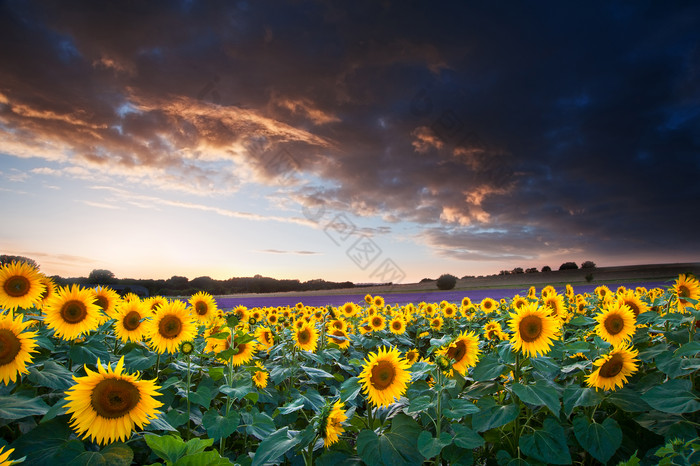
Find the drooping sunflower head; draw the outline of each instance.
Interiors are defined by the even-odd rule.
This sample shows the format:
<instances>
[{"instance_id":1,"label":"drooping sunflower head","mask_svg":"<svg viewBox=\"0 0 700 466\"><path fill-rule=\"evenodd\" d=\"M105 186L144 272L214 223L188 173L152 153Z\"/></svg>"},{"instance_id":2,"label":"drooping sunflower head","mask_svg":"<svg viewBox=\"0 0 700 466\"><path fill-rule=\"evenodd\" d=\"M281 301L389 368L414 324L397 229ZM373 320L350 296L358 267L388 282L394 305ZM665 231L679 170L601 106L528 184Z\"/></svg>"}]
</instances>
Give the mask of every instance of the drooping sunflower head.
<instances>
[{"instance_id":1,"label":"drooping sunflower head","mask_svg":"<svg viewBox=\"0 0 700 466\"><path fill-rule=\"evenodd\" d=\"M25 262L14 262L0 266L0 308L13 311L19 308L29 309L41 302L42 294L46 288L41 279L42 275L36 268Z\"/></svg>"},{"instance_id":2,"label":"drooping sunflower head","mask_svg":"<svg viewBox=\"0 0 700 466\"><path fill-rule=\"evenodd\" d=\"M145 320L151 316L151 312L148 303L139 300L135 301L122 302L118 307L115 314L113 327L115 334L121 341L125 342L130 341L135 342L139 342L143 340L146 334L147 327Z\"/></svg>"},{"instance_id":3,"label":"drooping sunflower head","mask_svg":"<svg viewBox=\"0 0 700 466\"><path fill-rule=\"evenodd\" d=\"M516 313L511 313L508 324L513 334L511 338L511 343L516 351L522 351L527 357L534 357L547 354L553 344L553 340L559 336L560 328L560 321L550 313L549 308L541 307L536 303L529 303L521 307Z\"/></svg>"},{"instance_id":4,"label":"drooping sunflower head","mask_svg":"<svg viewBox=\"0 0 700 466\"><path fill-rule=\"evenodd\" d=\"M101 310L95 302L95 297L93 291L74 284L70 287L60 287L55 296L47 303L44 309L46 326L54 330L56 336L68 341L73 340L97 328L101 318Z\"/></svg>"},{"instance_id":5,"label":"drooping sunflower head","mask_svg":"<svg viewBox=\"0 0 700 466\"><path fill-rule=\"evenodd\" d=\"M4 314L0 316L0 380L6 384L11 382L15 382L18 374L25 374L29 372L25 365L32 362L32 353L36 352L37 343L35 339L38 335L32 331L25 331L30 322L23 322L21 314L13 318L10 314Z\"/></svg>"},{"instance_id":6,"label":"drooping sunflower head","mask_svg":"<svg viewBox=\"0 0 700 466\"><path fill-rule=\"evenodd\" d=\"M586 382L589 387L593 387L604 390L614 390L621 387L627 382L627 378L637 372L639 360L636 358L638 351L625 345L613 349L606 355L596 360L593 364L596 368L590 375L586 376Z\"/></svg>"},{"instance_id":7,"label":"drooping sunflower head","mask_svg":"<svg viewBox=\"0 0 700 466\"><path fill-rule=\"evenodd\" d=\"M113 370L109 363L106 368L97 360L98 373L85 367L86 377L73 377L76 384L66 391L67 413L71 415L70 425L83 440L89 438L99 444L107 444L118 440L126 441L137 425L140 429L157 417L157 408L163 405L153 397L160 395L155 381L139 380L139 374L129 374L123 372L124 357L122 357Z\"/></svg>"},{"instance_id":8,"label":"drooping sunflower head","mask_svg":"<svg viewBox=\"0 0 700 466\"><path fill-rule=\"evenodd\" d=\"M409 363L406 359L401 357L399 350L394 347L388 349L381 347L377 353L371 352L366 359L359 377L363 392L367 395L369 402L375 406L382 407L387 407L393 403L405 393L410 379Z\"/></svg>"},{"instance_id":9,"label":"drooping sunflower head","mask_svg":"<svg viewBox=\"0 0 700 466\"><path fill-rule=\"evenodd\" d=\"M324 440L324 446L328 447L337 442L340 436L344 431L342 423L346 421L348 417L344 411L344 407L342 402L339 399L333 406L323 424L322 434L321 434Z\"/></svg>"},{"instance_id":10,"label":"drooping sunflower head","mask_svg":"<svg viewBox=\"0 0 700 466\"><path fill-rule=\"evenodd\" d=\"M602 312L597 315L595 319L598 323L595 328L595 333L604 340L614 346L618 346L631 340L636 329L636 320L634 314L629 306L619 301L615 301L604 306Z\"/></svg>"},{"instance_id":11,"label":"drooping sunflower head","mask_svg":"<svg viewBox=\"0 0 700 466\"><path fill-rule=\"evenodd\" d=\"M463 331L447 346L440 349L437 353L453 361L451 368L463 375L465 375L467 368L475 366L480 356L479 341L477 336L472 332L468 333Z\"/></svg>"},{"instance_id":12,"label":"drooping sunflower head","mask_svg":"<svg viewBox=\"0 0 700 466\"><path fill-rule=\"evenodd\" d=\"M191 307L191 314L194 316L198 323L203 324L216 317L218 309L213 296L206 292L200 291L191 296L188 302Z\"/></svg>"},{"instance_id":13,"label":"drooping sunflower head","mask_svg":"<svg viewBox=\"0 0 700 466\"><path fill-rule=\"evenodd\" d=\"M112 318L116 318L116 311L118 306L121 301L121 298L117 292L108 287L99 286L92 290L95 297L95 302L104 315L106 319Z\"/></svg>"},{"instance_id":14,"label":"drooping sunflower head","mask_svg":"<svg viewBox=\"0 0 700 466\"><path fill-rule=\"evenodd\" d=\"M300 349L305 351L314 352L317 346L318 332L315 326L311 323L305 323L301 328L294 331L295 346Z\"/></svg>"},{"instance_id":15,"label":"drooping sunflower head","mask_svg":"<svg viewBox=\"0 0 700 466\"><path fill-rule=\"evenodd\" d=\"M150 342L151 347L158 353L176 353L181 342L188 340L194 340L197 333L197 326L193 318L188 311L184 302L179 300L173 300L158 307L157 311L148 322L146 333Z\"/></svg>"}]
</instances>

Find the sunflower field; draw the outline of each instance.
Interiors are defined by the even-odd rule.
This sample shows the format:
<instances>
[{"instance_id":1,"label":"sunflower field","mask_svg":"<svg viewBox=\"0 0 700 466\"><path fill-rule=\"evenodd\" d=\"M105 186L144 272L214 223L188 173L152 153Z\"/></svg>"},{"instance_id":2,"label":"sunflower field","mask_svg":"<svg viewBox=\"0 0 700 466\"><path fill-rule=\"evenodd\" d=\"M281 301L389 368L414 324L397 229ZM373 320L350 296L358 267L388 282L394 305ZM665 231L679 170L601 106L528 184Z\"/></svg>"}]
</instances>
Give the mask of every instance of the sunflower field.
<instances>
[{"instance_id":1,"label":"sunflower field","mask_svg":"<svg viewBox=\"0 0 700 466\"><path fill-rule=\"evenodd\" d=\"M253 464L329 465L358 464L377 465L700 464L698 373L700 366L700 285L694 277L683 275L665 288L610 289L600 285L593 293L576 294L571 286L525 290L511 299L451 302L424 302L390 306L378 295L335 307L286 306L220 309L212 296L200 292L187 299L123 297L108 288L56 287L50 279L23 262L0 267L0 465L20 463L35 465L182 465Z\"/></svg>"}]
</instances>

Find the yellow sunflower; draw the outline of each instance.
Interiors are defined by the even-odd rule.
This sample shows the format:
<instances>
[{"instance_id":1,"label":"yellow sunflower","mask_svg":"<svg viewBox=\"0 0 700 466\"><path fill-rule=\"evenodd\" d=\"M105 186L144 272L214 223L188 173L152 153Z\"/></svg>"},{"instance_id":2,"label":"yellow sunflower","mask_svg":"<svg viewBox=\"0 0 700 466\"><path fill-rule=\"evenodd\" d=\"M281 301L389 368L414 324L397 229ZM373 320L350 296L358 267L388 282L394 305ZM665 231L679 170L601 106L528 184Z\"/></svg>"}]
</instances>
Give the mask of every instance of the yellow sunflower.
<instances>
[{"instance_id":1,"label":"yellow sunflower","mask_svg":"<svg viewBox=\"0 0 700 466\"><path fill-rule=\"evenodd\" d=\"M236 335L233 335L233 343L230 337L226 340L224 340L226 344L225 349L233 348L237 351L231 358L233 366L239 366L247 363L251 361L257 348L256 341L252 340L243 342L239 340L236 340Z\"/></svg>"},{"instance_id":2,"label":"yellow sunflower","mask_svg":"<svg viewBox=\"0 0 700 466\"><path fill-rule=\"evenodd\" d=\"M231 313L238 317L239 321L242 322L247 321L249 316L249 312L247 308L245 306L239 305L231 311ZM290 317L287 315L285 315L286 318Z\"/></svg>"},{"instance_id":3,"label":"yellow sunflower","mask_svg":"<svg viewBox=\"0 0 700 466\"><path fill-rule=\"evenodd\" d=\"M347 416L344 411L343 404L339 399L333 406L325 421L325 423L322 436L324 440L324 446L328 447L337 442L339 437L344 431L343 425L341 424L347 420Z\"/></svg>"},{"instance_id":4,"label":"yellow sunflower","mask_svg":"<svg viewBox=\"0 0 700 466\"><path fill-rule=\"evenodd\" d=\"M404 394L410 381L411 375L408 369L410 365L406 359L401 357L399 350L394 347L388 349L381 347L376 354L370 351L358 379L362 385L362 390L367 396L369 402L378 407L387 407Z\"/></svg>"},{"instance_id":5,"label":"yellow sunflower","mask_svg":"<svg viewBox=\"0 0 700 466\"><path fill-rule=\"evenodd\" d=\"M455 338L455 340L447 346L437 351L437 355L442 355L454 361L452 364L453 369L464 376L468 367L474 367L479 359L480 352L479 345L479 341L476 335L472 332L467 334L465 330Z\"/></svg>"},{"instance_id":6,"label":"yellow sunflower","mask_svg":"<svg viewBox=\"0 0 700 466\"><path fill-rule=\"evenodd\" d=\"M358 310L358 306L351 302L347 302L341 306L340 311L345 318L351 318L356 314Z\"/></svg>"},{"instance_id":7,"label":"yellow sunflower","mask_svg":"<svg viewBox=\"0 0 700 466\"><path fill-rule=\"evenodd\" d=\"M301 328L294 331L295 346L300 349L305 351L314 352L317 346L318 333L314 325L310 323L305 323Z\"/></svg>"},{"instance_id":8,"label":"yellow sunflower","mask_svg":"<svg viewBox=\"0 0 700 466\"><path fill-rule=\"evenodd\" d=\"M56 295L57 288L55 282L49 277L44 276L46 275L40 275L40 281L45 285L45 290L41 294L38 301L37 300L36 307L39 309L43 309L50 299Z\"/></svg>"},{"instance_id":9,"label":"yellow sunflower","mask_svg":"<svg viewBox=\"0 0 700 466\"><path fill-rule=\"evenodd\" d=\"M337 345L341 349L345 349L350 346L350 342L348 334L344 331L339 329L331 329L327 334L327 339L328 343L333 343Z\"/></svg>"},{"instance_id":10,"label":"yellow sunflower","mask_svg":"<svg viewBox=\"0 0 700 466\"><path fill-rule=\"evenodd\" d=\"M412 365L420 359L420 352L416 349L411 349L406 352L405 358L409 364L410 367Z\"/></svg>"},{"instance_id":11,"label":"yellow sunflower","mask_svg":"<svg viewBox=\"0 0 700 466\"><path fill-rule=\"evenodd\" d=\"M116 309L121 300L119 294L111 288L99 286L91 291L93 291L95 298L95 304L97 304L104 316L105 321L111 318L116 318Z\"/></svg>"},{"instance_id":12,"label":"yellow sunflower","mask_svg":"<svg viewBox=\"0 0 700 466\"><path fill-rule=\"evenodd\" d=\"M563 320L566 316L566 307L564 301L564 297L555 293L551 293L547 295L547 297L543 298L543 305L549 307L553 315Z\"/></svg>"},{"instance_id":13,"label":"yellow sunflower","mask_svg":"<svg viewBox=\"0 0 700 466\"><path fill-rule=\"evenodd\" d=\"M683 298L686 298L696 300L700 299L700 284L696 278L690 275L681 274L672 287L672 289L678 299L680 311L684 311L686 306L692 307L695 305Z\"/></svg>"},{"instance_id":14,"label":"yellow sunflower","mask_svg":"<svg viewBox=\"0 0 700 466\"><path fill-rule=\"evenodd\" d=\"M396 316L390 321L389 326L390 331L394 334L399 335L405 333L406 328L406 324L404 320L401 316Z\"/></svg>"},{"instance_id":15,"label":"yellow sunflower","mask_svg":"<svg viewBox=\"0 0 700 466\"><path fill-rule=\"evenodd\" d=\"M8 457L13 453L15 449L11 448L6 451L4 451L5 446L1 446L3 447L0 447L0 466L9 466L13 464L17 463Z\"/></svg>"},{"instance_id":16,"label":"yellow sunflower","mask_svg":"<svg viewBox=\"0 0 700 466\"><path fill-rule=\"evenodd\" d=\"M191 307L191 312L199 324L204 324L209 321L217 315L217 305L212 295L206 292L200 291L191 296L188 302Z\"/></svg>"},{"instance_id":17,"label":"yellow sunflower","mask_svg":"<svg viewBox=\"0 0 700 466\"><path fill-rule=\"evenodd\" d=\"M257 341L265 350L269 351L274 345L274 336L270 328L263 326L259 326L255 331L254 335Z\"/></svg>"},{"instance_id":18,"label":"yellow sunflower","mask_svg":"<svg viewBox=\"0 0 700 466\"><path fill-rule=\"evenodd\" d=\"M560 328L560 323L558 319L550 314L549 308L541 307L536 303L528 303L515 312L510 314L511 319L507 322L513 333L511 340L514 350L523 352L526 356L533 357L547 354L551 348L554 339L559 336Z\"/></svg>"},{"instance_id":19,"label":"yellow sunflower","mask_svg":"<svg viewBox=\"0 0 700 466\"><path fill-rule=\"evenodd\" d=\"M197 325L188 311L184 302L179 300L173 300L158 307L156 312L147 323L146 332L152 348L158 353L176 353L180 344L184 341L193 340L197 334Z\"/></svg>"},{"instance_id":20,"label":"yellow sunflower","mask_svg":"<svg viewBox=\"0 0 700 466\"><path fill-rule=\"evenodd\" d=\"M385 301L383 297L381 296L374 296L373 299L373 304L379 309L383 309L385 304Z\"/></svg>"},{"instance_id":21,"label":"yellow sunflower","mask_svg":"<svg viewBox=\"0 0 700 466\"><path fill-rule=\"evenodd\" d=\"M444 307L443 311L443 315L447 318L454 318L457 313L457 307L453 304L449 303Z\"/></svg>"},{"instance_id":22,"label":"yellow sunflower","mask_svg":"<svg viewBox=\"0 0 700 466\"><path fill-rule=\"evenodd\" d=\"M386 327L386 320L384 316L380 314L374 314L369 320L369 324L374 332L378 332L384 330Z\"/></svg>"},{"instance_id":23,"label":"yellow sunflower","mask_svg":"<svg viewBox=\"0 0 700 466\"><path fill-rule=\"evenodd\" d=\"M461 306L466 308L472 305L471 299L468 297L463 297L461 302Z\"/></svg>"},{"instance_id":24,"label":"yellow sunflower","mask_svg":"<svg viewBox=\"0 0 700 466\"><path fill-rule=\"evenodd\" d=\"M439 317L435 317L430 320L430 328L436 331L442 330L441 329L443 324L443 320L442 318L438 316Z\"/></svg>"},{"instance_id":25,"label":"yellow sunflower","mask_svg":"<svg viewBox=\"0 0 700 466\"><path fill-rule=\"evenodd\" d=\"M206 343L204 350L205 353L218 353L226 349L229 345L226 338L212 338L212 336L220 333L231 334L230 328L226 326L226 322L222 320L216 319L213 323L205 332L204 336Z\"/></svg>"},{"instance_id":26,"label":"yellow sunflower","mask_svg":"<svg viewBox=\"0 0 700 466\"><path fill-rule=\"evenodd\" d=\"M626 345L618 347L614 348L606 355L593 362L593 364L596 368L590 375L586 376L586 382L589 387L593 387L604 390L614 390L619 387L620 389L627 381L627 377L635 373L638 369L637 365L640 361L636 358L638 351Z\"/></svg>"},{"instance_id":27,"label":"yellow sunflower","mask_svg":"<svg viewBox=\"0 0 700 466\"><path fill-rule=\"evenodd\" d=\"M484 335L486 339L490 340L499 339L499 334L503 331L500 323L494 320L491 320L484 325Z\"/></svg>"},{"instance_id":28,"label":"yellow sunflower","mask_svg":"<svg viewBox=\"0 0 700 466\"><path fill-rule=\"evenodd\" d=\"M515 310L517 310L521 308L521 307L529 302L527 298L519 296L520 295L515 295L512 300L511 303L511 307Z\"/></svg>"},{"instance_id":29,"label":"yellow sunflower","mask_svg":"<svg viewBox=\"0 0 700 466\"><path fill-rule=\"evenodd\" d=\"M22 308L26 309L31 308L41 301L42 295L46 288L41 279L42 275L37 269L24 262L14 262L0 266L0 307L10 311L14 311L18 308Z\"/></svg>"},{"instance_id":30,"label":"yellow sunflower","mask_svg":"<svg viewBox=\"0 0 700 466\"><path fill-rule=\"evenodd\" d=\"M371 304L373 300L373 298L370 294L366 294L368 295L365 295L364 300L366 304Z\"/></svg>"},{"instance_id":31,"label":"yellow sunflower","mask_svg":"<svg viewBox=\"0 0 700 466\"><path fill-rule=\"evenodd\" d=\"M640 314L648 311L649 310L648 306L644 303L634 291L629 290L618 297L618 301L623 304L628 306L634 314L635 318Z\"/></svg>"},{"instance_id":32,"label":"yellow sunflower","mask_svg":"<svg viewBox=\"0 0 700 466\"><path fill-rule=\"evenodd\" d=\"M115 320L113 324L114 331L117 338L126 343L127 341L138 342L142 341L146 334L147 326L145 322L145 318L152 316L148 303L138 300L122 302L118 307L114 318Z\"/></svg>"},{"instance_id":33,"label":"yellow sunflower","mask_svg":"<svg viewBox=\"0 0 700 466\"><path fill-rule=\"evenodd\" d=\"M167 298L157 295L159 296L154 296L149 298L145 301L148 305L152 313L155 313L160 306L164 304L167 304L168 300Z\"/></svg>"},{"instance_id":34,"label":"yellow sunflower","mask_svg":"<svg viewBox=\"0 0 700 466\"><path fill-rule=\"evenodd\" d=\"M480 303L480 307L483 312L488 314L489 313L496 310L498 307L498 302L491 298L488 297L483 299Z\"/></svg>"},{"instance_id":35,"label":"yellow sunflower","mask_svg":"<svg viewBox=\"0 0 700 466\"><path fill-rule=\"evenodd\" d=\"M97 360L98 373L85 367L86 377L73 377L76 384L66 391L67 414L71 414L71 427L84 439L90 438L100 444L107 444L118 440L127 441L136 425L141 428L157 417L157 409L163 404L153 398L160 395L155 380L138 380L140 373L133 374L123 373L124 356L122 357L113 370L110 363L106 368Z\"/></svg>"},{"instance_id":36,"label":"yellow sunflower","mask_svg":"<svg viewBox=\"0 0 700 466\"><path fill-rule=\"evenodd\" d=\"M256 361L255 365L256 369L252 377L253 381L257 388L263 389L267 387L269 375L264 366L260 362Z\"/></svg>"},{"instance_id":37,"label":"yellow sunflower","mask_svg":"<svg viewBox=\"0 0 700 466\"><path fill-rule=\"evenodd\" d=\"M38 335L32 331L25 331L30 322L22 322L21 314L14 318L11 314L0 315L0 378L6 385L11 382L15 382L18 374L25 374L29 372L25 365L32 362L32 353L37 352L36 348L37 344L35 339Z\"/></svg>"},{"instance_id":38,"label":"yellow sunflower","mask_svg":"<svg viewBox=\"0 0 700 466\"><path fill-rule=\"evenodd\" d=\"M95 302L95 296L91 289L82 288L75 284L70 287L60 287L55 296L47 303L44 309L46 325L54 331L57 337L70 341L97 328L101 317L100 307Z\"/></svg>"},{"instance_id":39,"label":"yellow sunflower","mask_svg":"<svg viewBox=\"0 0 700 466\"><path fill-rule=\"evenodd\" d=\"M602 312L594 318L598 323L595 328L595 333L607 342L616 347L631 340L636 328L636 319L630 307L618 301L604 306Z\"/></svg>"}]
</instances>

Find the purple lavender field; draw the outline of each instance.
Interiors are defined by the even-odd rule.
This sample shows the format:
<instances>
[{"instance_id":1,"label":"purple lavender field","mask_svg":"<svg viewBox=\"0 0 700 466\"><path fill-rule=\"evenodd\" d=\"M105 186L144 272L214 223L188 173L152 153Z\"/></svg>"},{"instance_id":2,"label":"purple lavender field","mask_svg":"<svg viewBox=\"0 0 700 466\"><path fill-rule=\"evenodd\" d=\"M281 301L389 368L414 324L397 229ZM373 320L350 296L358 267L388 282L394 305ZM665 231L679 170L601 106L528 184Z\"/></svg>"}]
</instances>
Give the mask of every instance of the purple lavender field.
<instances>
[{"instance_id":1,"label":"purple lavender field","mask_svg":"<svg viewBox=\"0 0 700 466\"><path fill-rule=\"evenodd\" d=\"M347 302L352 302L363 305L365 293L351 293L349 294L315 295L267 296L263 294L252 297L238 297L216 298L217 305L221 308L228 309L241 305L249 308L260 307L292 306L299 302L309 306L339 306ZM506 288L502 289L464 290L400 293L376 293L384 298L386 305L405 305L409 303L434 302L446 301L459 304L464 297L468 297L474 302L479 302L487 297L499 300L503 298L511 298L517 294L522 295L527 294L528 289ZM610 283L605 285L613 291L622 286L633 289L639 286L650 288L668 286L668 283L660 281L648 282L641 281L629 283ZM574 293L591 293L598 285L573 285ZM564 293L564 287L556 287L559 293Z\"/></svg>"}]
</instances>

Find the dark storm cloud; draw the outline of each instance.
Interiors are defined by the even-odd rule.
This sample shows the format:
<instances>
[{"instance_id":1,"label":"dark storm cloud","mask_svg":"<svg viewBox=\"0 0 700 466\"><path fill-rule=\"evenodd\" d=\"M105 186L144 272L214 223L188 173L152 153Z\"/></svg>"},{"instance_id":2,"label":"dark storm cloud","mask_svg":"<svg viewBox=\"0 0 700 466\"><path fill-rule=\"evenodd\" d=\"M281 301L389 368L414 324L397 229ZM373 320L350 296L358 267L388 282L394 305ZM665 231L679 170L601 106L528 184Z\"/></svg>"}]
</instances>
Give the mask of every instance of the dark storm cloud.
<instances>
[{"instance_id":1,"label":"dark storm cloud","mask_svg":"<svg viewBox=\"0 0 700 466\"><path fill-rule=\"evenodd\" d=\"M284 183L283 194L310 208L319 206L423 225L420 238L441 254L471 260L527 259L553 251L589 251L595 254L698 248L696 208L700 164L698 6L607 2L580 4L553 2L469 5L402 2L357 2L343 7L324 2L4 2L1 22L4 47L0 54L0 126L6 151L24 157L33 151L49 159L45 140L59 148L63 161L128 175L139 169L154 183L165 172L169 183L197 192L239 189L246 175L265 184Z\"/></svg>"}]
</instances>

